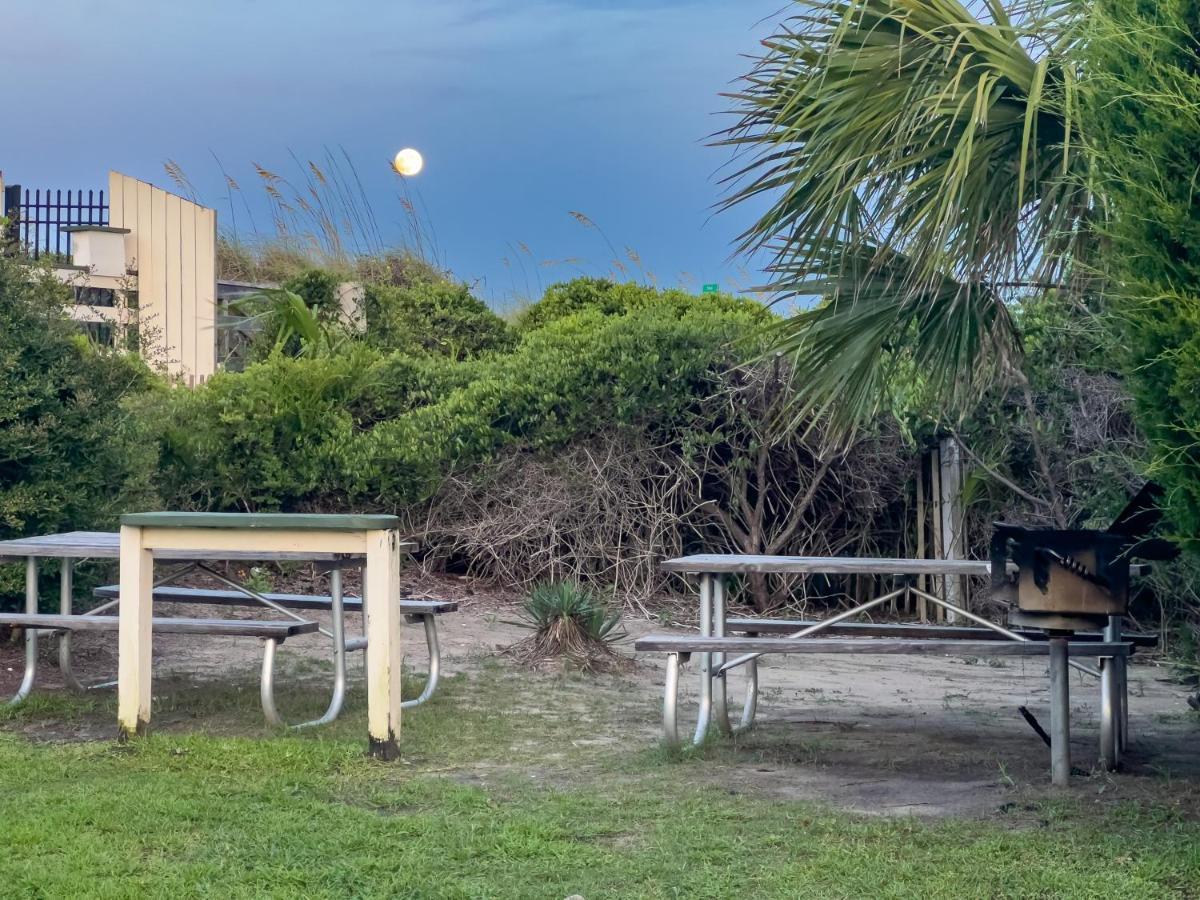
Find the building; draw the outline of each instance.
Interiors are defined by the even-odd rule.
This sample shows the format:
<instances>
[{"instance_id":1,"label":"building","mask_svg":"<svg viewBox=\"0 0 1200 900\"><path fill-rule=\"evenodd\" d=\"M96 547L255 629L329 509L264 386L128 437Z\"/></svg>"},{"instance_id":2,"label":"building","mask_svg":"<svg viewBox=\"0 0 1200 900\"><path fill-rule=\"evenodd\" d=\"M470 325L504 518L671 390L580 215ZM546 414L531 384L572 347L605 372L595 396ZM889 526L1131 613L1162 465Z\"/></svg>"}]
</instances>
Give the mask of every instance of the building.
<instances>
[{"instance_id":1,"label":"building","mask_svg":"<svg viewBox=\"0 0 1200 900\"><path fill-rule=\"evenodd\" d=\"M139 350L146 359L183 383L194 385L210 377L217 369L216 337L218 290L216 262L217 212L151 184L116 172L110 172L107 193L87 191L32 191L13 184L3 189L10 239L34 257L48 258L56 274L75 289L76 303L70 311L72 317L89 324L94 333Z\"/></svg>"}]
</instances>

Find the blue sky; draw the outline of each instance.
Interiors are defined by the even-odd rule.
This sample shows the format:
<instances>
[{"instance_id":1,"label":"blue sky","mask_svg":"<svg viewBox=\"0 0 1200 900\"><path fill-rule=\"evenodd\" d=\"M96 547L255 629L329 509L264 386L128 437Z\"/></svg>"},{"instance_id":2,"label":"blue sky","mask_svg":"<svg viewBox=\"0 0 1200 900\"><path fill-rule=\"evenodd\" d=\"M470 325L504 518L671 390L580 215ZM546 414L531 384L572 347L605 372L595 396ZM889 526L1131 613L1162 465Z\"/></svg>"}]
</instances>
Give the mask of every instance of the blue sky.
<instances>
[{"instance_id":1,"label":"blue sky","mask_svg":"<svg viewBox=\"0 0 1200 900\"><path fill-rule=\"evenodd\" d=\"M662 284L720 282L723 288L759 282L753 261L729 259L732 238L752 219L751 208L711 216L728 151L705 146L705 137L721 126L728 103L717 95L749 66L741 55L754 52L784 0L504 0L202 0L7 0L0 14L9 84L0 125L0 167L7 181L30 187L103 187L109 167L171 188L162 164L176 160L225 227L232 223L224 183L213 153L242 186L261 232L269 224L251 163L294 175L291 153L304 160L344 147L364 183L385 238L400 242L408 231L388 158L404 145L422 150L427 168L410 185L443 262L499 305L573 272L573 265L544 266L543 261L574 258L588 273L609 269L612 253L602 235L570 218L578 210L597 223L621 256L629 246Z\"/></svg>"}]
</instances>

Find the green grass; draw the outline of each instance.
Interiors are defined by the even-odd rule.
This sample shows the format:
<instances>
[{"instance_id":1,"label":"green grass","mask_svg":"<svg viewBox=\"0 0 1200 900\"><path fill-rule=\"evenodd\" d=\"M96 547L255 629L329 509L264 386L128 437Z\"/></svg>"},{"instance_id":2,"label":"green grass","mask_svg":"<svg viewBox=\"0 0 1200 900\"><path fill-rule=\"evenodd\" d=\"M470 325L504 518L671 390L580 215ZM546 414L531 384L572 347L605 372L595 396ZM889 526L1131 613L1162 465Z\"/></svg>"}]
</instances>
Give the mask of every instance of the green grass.
<instances>
[{"instance_id":1,"label":"green grass","mask_svg":"<svg viewBox=\"0 0 1200 900\"><path fill-rule=\"evenodd\" d=\"M51 698L5 713L0 742L0 890L4 897L146 896L465 897L823 897L1188 897L1200 893L1200 826L1167 807L1119 805L1096 812L1075 799L1037 803L995 820L927 822L854 817L811 805L731 792L709 777L714 762L704 751L670 759L641 736L598 747L585 741L620 713L621 681L609 678L590 685L576 676L531 678L491 664L479 674L450 679L436 702L405 714L401 763L383 764L364 758L362 699L356 693L343 720L327 731L284 735L257 725L252 683L230 685L215 694L173 684L158 689L157 733L126 748L109 741L35 743L27 737L46 725L111 727L111 698Z\"/></svg>"}]
</instances>

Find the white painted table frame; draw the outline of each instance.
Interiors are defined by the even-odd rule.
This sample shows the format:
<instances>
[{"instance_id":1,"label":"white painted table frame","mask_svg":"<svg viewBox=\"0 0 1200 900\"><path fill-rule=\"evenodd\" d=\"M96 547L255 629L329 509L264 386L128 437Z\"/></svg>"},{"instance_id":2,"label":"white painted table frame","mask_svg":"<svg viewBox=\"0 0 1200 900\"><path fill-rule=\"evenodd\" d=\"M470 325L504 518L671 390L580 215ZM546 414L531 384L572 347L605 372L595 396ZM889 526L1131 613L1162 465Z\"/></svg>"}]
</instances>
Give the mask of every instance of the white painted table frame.
<instances>
[{"instance_id":1,"label":"white painted table frame","mask_svg":"<svg viewBox=\"0 0 1200 900\"><path fill-rule=\"evenodd\" d=\"M405 547L397 530L297 530L284 527L238 528L122 525L120 532L120 590L118 644L118 731L121 741L145 733L150 723L152 692L152 620L155 554L170 558L202 556L213 560L259 552L270 555L287 554L295 558L333 554L364 557L363 596L367 643L365 664L368 701L369 753L384 760L397 759L401 717L401 646L399 594L400 551Z\"/></svg>"},{"instance_id":2,"label":"white painted table frame","mask_svg":"<svg viewBox=\"0 0 1200 900\"><path fill-rule=\"evenodd\" d=\"M701 637L724 637L728 575L756 573L795 574L858 574L908 577L907 584L788 636L794 640L816 635L828 627L868 611L902 595L913 594L1015 641L1026 642L1030 639L913 586L912 575L955 576L989 576L991 571L989 560L918 560L871 558L761 556L730 554L699 554L665 561L664 571L699 576L699 628ZM1070 775L1068 666L1099 678L1101 698L1100 761L1102 768L1116 769L1127 741L1128 723L1126 657L1101 658L1099 670L1069 657L1066 639L1050 640L1049 659L1051 694L1051 756L1052 782L1065 786ZM754 653L726 661L724 653L706 652L699 654L699 693L697 721L691 744L703 743L714 723L719 734L730 735L752 727L757 709L758 687L757 658L764 654ZM726 673L739 666L747 666L746 695L739 724L733 727L728 718ZM668 737L675 732L678 717L673 704L664 705L664 727ZM1121 642L1120 618L1111 616L1103 640L1113 643ZM668 666L666 690L669 697L678 687L678 667ZM864 639L862 652L870 653L869 641Z\"/></svg>"}]
</instances>

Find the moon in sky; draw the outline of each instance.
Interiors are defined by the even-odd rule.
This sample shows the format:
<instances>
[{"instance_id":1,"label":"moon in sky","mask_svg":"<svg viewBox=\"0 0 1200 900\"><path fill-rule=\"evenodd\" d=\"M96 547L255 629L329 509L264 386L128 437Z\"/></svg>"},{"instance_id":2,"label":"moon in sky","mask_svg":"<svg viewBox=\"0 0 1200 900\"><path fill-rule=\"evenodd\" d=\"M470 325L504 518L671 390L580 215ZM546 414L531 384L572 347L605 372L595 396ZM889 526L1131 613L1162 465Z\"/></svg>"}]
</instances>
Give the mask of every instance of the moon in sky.
<instances>
[{"instance_id":1,"label":"moon in sky","mask_svg":"<svg viewBox=\"0 0 1200 900\"><path fill-rule=\"evenodd\" d=\"M423 157L418 151L412 148L406 148L399 151L394 158L393 164L396 171L403 176L413 176L419 173L423 167Z\"/></svg>"}]
</instances>

